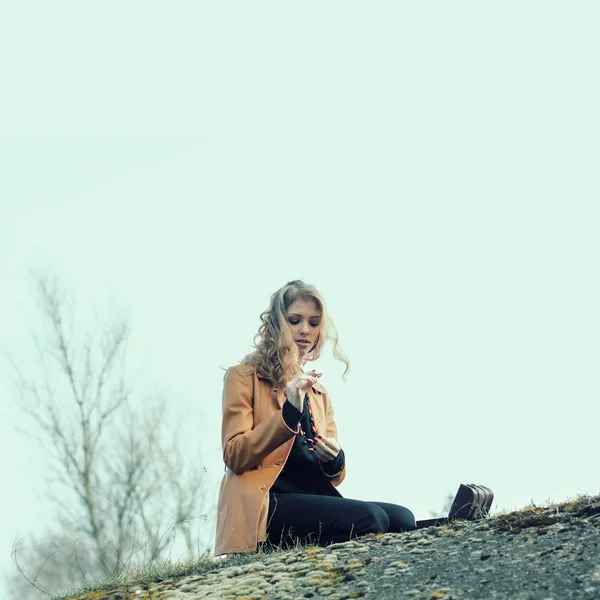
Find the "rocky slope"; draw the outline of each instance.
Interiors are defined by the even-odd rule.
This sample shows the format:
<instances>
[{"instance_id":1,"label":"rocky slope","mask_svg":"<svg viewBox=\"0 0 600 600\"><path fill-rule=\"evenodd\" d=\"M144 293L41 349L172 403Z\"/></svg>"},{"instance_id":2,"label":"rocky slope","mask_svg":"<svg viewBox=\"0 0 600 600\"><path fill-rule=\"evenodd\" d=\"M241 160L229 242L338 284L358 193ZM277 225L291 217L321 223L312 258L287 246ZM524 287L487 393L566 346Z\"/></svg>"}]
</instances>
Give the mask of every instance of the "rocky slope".
<instances>
[{"instance_id":1,"label":"rocky slope","mask_svg":"<svg viewBox=\"0 0 600 600\"><path fill-rule=\"evenodd\" d=\"M459 522L409 533L369 536L325 548L313 547L269 554L254 554L245 565L228 566L227 561L211 571L177 580L171 579L144 586L131 585L124 589L107 589L76 596L77 600L150 600L253 599L294 600L304 598L325 598L332 600L363 597L384 600L402 598L419 600L514 599L533 600L600 599L600 495L546 508L533 507L477 522Z\"/></svg>"}]
</instances>

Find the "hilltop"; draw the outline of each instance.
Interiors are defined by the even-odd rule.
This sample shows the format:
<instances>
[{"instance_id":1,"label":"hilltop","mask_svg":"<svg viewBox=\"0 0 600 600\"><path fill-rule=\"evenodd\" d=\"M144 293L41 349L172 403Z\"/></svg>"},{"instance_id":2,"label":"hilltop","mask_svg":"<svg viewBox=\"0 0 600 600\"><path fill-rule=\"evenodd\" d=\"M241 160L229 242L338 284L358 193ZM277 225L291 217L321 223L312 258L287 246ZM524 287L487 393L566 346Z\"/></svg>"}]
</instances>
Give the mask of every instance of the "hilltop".
<instances>
[{"instance_id":1,"label":"hilltop","mask_svg":"<svg viewBox=\"0 0 600 600\"><path fill-rule=\"evenodd\" d=\"M304 598L339 600L362 597L383 600L402 598L418 600L516 599L539 600L600 599L600 495L544 507L530 506L520 510L474 522L454 522L449 525L400 534L371 535L326 547L298 547L292 550L232 557L220 563L199 565L196 573L154 581L121 583L69 597L73 600L148 600L253 599L294 600Z\"/></svg>"}]
</instances>

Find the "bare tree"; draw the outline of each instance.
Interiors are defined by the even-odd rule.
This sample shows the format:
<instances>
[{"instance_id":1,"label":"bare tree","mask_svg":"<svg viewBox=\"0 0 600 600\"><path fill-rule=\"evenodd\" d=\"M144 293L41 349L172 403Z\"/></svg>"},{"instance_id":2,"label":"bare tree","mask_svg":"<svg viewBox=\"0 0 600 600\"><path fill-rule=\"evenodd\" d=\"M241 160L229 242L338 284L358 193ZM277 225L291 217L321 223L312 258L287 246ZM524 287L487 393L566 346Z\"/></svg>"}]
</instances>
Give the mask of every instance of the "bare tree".
<instances>
[{"instance_id":1,"label":"bare tree","mask_svg":"<svg viewBox=\"0 0 600 600\"><path fill-rule=\"evenodd\" d=\"M127 367L127 353L131 331L127 320L117 320L107 325L97 324L81 333L72 306L57 279L35 277L36 291L46 328L45 335L35 334L36 359L33 373L11 355L21 407L26 415L24 431L44 448L49 464L47 487L57 511L55 525L43 538L52 540L52 552L42 543L16 543L12 557L26 577L41 589L64 586L77 575L94 578L118 575L127 568L134 555L141 552L147 564L161 560L176 542L185 546L188 556L195 551L189 524L208 512L204 495L205 470L185 453L175 425L170 425L165 400L156 394L147 395L140 400ZM62 553L60 569L46 569L43 561L51 562L55 552ZM24 555L27 547L34 563Z\"/></svg>"}]
</instances>

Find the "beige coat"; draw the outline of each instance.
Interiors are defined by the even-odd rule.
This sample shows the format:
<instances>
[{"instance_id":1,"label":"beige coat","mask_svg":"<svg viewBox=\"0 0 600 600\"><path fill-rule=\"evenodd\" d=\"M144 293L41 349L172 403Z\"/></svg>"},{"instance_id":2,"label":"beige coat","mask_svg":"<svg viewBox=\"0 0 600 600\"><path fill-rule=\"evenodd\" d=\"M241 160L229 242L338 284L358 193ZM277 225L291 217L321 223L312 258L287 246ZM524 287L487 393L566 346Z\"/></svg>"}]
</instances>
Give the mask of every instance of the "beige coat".
<instances>
[{"instance_id":1,"label":"beige coat","mask_svg":"<svg viewBox=\"0 0 600 600\"><path fill-rule=\"evenodd\" d=\"M269 501L269 490L281 472L290 453L296 432L288 427L283 418L281 409L286 398L281 392L276 402L272 397L270 382L258 376L250 365L237 365L227 371L224 378L222 436L223 453L226 470L220 488L218 506L215 555L238 552L255 552L258 544L266 539L266 529ZM317 383L309 392L317 432L326 437L337 438L337 430L334 420L334 414L325 389ZM346 471L345 464L343 470L333 476L328 476L333 486L338 486L344 479ZM332 487L333 495L342 495Z\"/></svg>"}]
</instances>

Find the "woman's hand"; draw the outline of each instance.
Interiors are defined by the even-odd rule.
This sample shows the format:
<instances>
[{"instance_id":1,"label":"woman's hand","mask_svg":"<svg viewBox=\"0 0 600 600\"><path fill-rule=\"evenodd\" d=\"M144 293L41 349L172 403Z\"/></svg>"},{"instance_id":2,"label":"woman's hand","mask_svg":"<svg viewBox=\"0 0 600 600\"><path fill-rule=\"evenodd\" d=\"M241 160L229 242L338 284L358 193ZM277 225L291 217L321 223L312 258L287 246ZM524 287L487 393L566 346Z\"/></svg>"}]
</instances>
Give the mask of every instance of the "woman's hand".
<instances>
[{"instance_id":1,"label":"woman's hand","mask_svg":"<svg viewBox=\"0 0 600 600\"><path fill-rule=\"evenodd\" d=\"M327 438L319 435L319 436L312 440L314 452L321 462L328 462L334 459L339 455L341 448L336 439L332 438Z\"/></svg>"},{"instance_id":2,"label":"woman's hand","mask_svg":"<svg viewBox=\"0 0 600 600\"><path fill-rule=\"evenodd\" d=\"M289 402L301 412L303 411L303 407L304 397L306 393L317 381L317 380L322 374L313 370L308 373L302 373L286 384L286 396Z\"/></svg>"}]
</instances>

